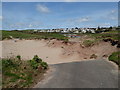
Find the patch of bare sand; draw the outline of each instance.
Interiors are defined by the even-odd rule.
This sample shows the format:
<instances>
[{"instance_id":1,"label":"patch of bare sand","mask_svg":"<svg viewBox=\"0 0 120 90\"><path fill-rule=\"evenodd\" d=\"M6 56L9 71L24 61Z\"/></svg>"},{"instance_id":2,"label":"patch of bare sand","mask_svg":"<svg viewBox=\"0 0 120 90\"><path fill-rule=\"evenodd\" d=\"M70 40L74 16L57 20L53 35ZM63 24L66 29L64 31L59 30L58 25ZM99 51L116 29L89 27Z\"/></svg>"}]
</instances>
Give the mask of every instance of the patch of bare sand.
<instances>
[{"instance_id":1,"label":"patch of bare sand","mask_svg":"<svg viewBox=\"0 0 120 90\"><path fill-rule=\"evenodd\" d=\"M96 54L97 56L96 60L97 59L101 59L104 55L107 56L111 54L112 52L116 51L116 47L115 46L111 46L110 43L102 42L97 45L92 46L87 48L82 46L81 43L77 42L65 43L62 41L57 40L53 39L54 40L15 40L8 40L0 41L1 44L2 42L2 46L0 46L1 49L2 47L2 58L13 57L18 56L16 55L21 55L21 56L23 60L27 60L32 59L34 55L37 55L45 61L50 64L54 64L70 62L84 60L90 60L90 56L93 54Z\"/></svg>"},{"instance_id":2,"label":"patch of bare sand","mask_svg":"<svg viewBox=\"0 0 120 90\"><path fill-rule=\"evenodd\" d=\"M48 46L49 41L43 40L39 41L41 40L20 40L16 41L12 40L4 40L6 41L1 41L2 43L2 58L13 57L18 56L16 55L21 55L21 56L23 60L27 60L32 59L34 55L37 55L45 61L49 63L49 64L53 64L67 62L76 61L76 56L75 56L64 58L61 57L62 52L62 48L58 47L53 47Z\"/></svg>"},{"instance_id":3,"label":"patch of bare sand","mask_svg":"<svg viewBox=\"0 0 120 90\"><path fill-rule=\"evenodd\" d=\"M102 42L97 43L94 45L90 47L86 47L81 44L81 42L71 42L66 44L62 42L56 41L54 41L48 44L53 47L61 47L62 49L62 53L61 57L65 57L63 58L70 56L77 56L77 61L79 60L83 60L90 59L88 60L92 59L90 60L97 59L104 59L108 58L109 55L113 52L117 51L117 50L116 46L112 46L109 42L105 42L101 41ZM95 58L90 58L94 53L97 57Z\"/></svg>"}]
</instances>

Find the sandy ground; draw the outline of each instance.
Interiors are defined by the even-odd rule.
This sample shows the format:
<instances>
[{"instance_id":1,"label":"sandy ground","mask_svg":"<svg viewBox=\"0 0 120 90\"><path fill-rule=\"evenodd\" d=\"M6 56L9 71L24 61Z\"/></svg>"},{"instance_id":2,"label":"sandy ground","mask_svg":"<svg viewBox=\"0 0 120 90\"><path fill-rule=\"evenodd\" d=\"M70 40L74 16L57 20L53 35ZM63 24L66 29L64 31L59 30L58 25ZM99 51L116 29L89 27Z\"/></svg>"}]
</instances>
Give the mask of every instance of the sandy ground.
<instances>
[{"instance_id":1,"label":"sandy ground","mask_svg":"<svg viewBox=\"0 0 120 90\"><path fill-rule=\"evenodd\" d=\"M104 42L102 42L96 45L87 48L82 46L80 42L74 42L66 44L61 41L53 40L47 41L49 40L3 40L5 41L0 41L0 50L2 50L1 54L0 52L0 57L5 58L10 57L14 57L18 55L22 55L21 56L23 60L27 60L32 59L34 55L37 55L45 61L50 64L55 64L69 62L85 60L90 60L90 56L93 54L97 55L97 59L100 59L104 57L102 56L107 56L103 58L106 58L113 52L117 50L118 49L114 46L111 46L110 43Z\"/></svg>"}]
</instances>

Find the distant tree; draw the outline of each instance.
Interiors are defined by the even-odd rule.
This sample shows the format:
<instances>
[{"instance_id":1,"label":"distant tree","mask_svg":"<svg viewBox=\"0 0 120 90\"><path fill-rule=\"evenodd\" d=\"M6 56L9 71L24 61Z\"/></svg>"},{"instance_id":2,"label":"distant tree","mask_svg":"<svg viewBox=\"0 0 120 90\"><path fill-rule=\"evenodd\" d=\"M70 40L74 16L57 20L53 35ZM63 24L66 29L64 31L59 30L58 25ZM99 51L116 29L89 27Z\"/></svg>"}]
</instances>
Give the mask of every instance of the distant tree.
<instances>
[{"instance_id":1,"label":"distant tree","mask_svg":"<svg viewBox=\"0 0 120 90\"><path fill-rule=\"evenodd\" d=\"M18 30L12 30L15 31L20 31Z\"/></svg>"},{"instance_id":2,"label":"distant tree","mask_svg":"<svg viewBox=\"0 0 120 90\"><path fill-rule=\"evenodd\" d=\"M102 27L101 29L99 25L97 29L95 32L96 33L101 33L102 31Z\"/></svg>"},{"instance_id":3,"label":"distant tree","mask_svg":"<svg viewBox=\"0 0 120 90\"><path fill-rule=\"evenodd\" d=\"M100 30L101 29L99 25L97 29L98 30Z\"/></svg>"},{"instance_id":4,"label":"distant tree","mask_svg":"<svg viewBox=\"0 0 120 90\"><path fill-rule=\"evenodd\" d=\"M110 26L109 29L112 29L112 26Z\"/></svg>"},{"instance_id":5,"label":"distant tree","mask_svg":"<svg viewBox=\"0 0 120 90\"><path fill-rule=\"evenodd\" d=\"M75 29L78 29L78 27L75 27Z\"/></svg>"},{"instance_id":6,"label":"distant tree","mask_svg":"<svg viewBox=\"0 0 120 90\"><path fill-rule=\"evenodd\" d=\"M65 29L68 30L68 28Z\"/></svg>"}]
</instances>

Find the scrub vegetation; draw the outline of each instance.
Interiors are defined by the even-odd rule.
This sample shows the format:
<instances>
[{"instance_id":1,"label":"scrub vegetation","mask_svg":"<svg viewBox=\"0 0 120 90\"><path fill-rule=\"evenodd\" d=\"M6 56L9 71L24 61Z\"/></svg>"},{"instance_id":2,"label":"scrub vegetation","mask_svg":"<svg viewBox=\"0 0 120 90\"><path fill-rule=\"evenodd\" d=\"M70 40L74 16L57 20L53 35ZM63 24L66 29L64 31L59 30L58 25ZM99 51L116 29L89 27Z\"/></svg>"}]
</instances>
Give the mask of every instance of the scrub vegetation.
<instances>
[{"instance_id":1,"label":"scrub vegetation","mask_svg":"<svg viewBox=\"0 0 120 90\"><path fill-rule=\"evenodd\" d=\"M48 68L48 64L45 62L40 58L39 58L36 54L32 60L28 60L28 61L21 60L21 56L19 54L16 58L2 59L2 87L5 88L23 88L32 87L35 83L39 82L40 79L42 79L43 75L46 71Z\"/></svg>"}]
</instances>

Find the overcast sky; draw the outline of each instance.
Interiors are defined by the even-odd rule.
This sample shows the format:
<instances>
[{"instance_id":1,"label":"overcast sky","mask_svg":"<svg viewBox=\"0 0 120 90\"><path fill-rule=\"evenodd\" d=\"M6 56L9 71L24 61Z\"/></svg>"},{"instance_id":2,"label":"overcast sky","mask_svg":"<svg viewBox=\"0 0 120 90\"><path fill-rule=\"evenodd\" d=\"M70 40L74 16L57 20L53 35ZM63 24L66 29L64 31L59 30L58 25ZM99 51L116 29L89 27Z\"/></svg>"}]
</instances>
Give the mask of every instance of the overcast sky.
<instances>
[{"instance_id":1,"label":"overcast sky","mask_svg":"<svg viewBox=\"0 0 120 90\"><path fill-rule=\"evenodd\" d=\"M3 25L3 29L9 29L7 30L14 29L19 29L38 28L43 29L54 28L63 28L82 27L95 27L100 26L104 27L109 26L117 26L118 22L118 3L116 2L76 2L36 2L3 2L2 7L3 12L3 16L0 16L1 21L2 19ZM67 0L69 1L71 0Z\"/></svg>"}]
</instances>

